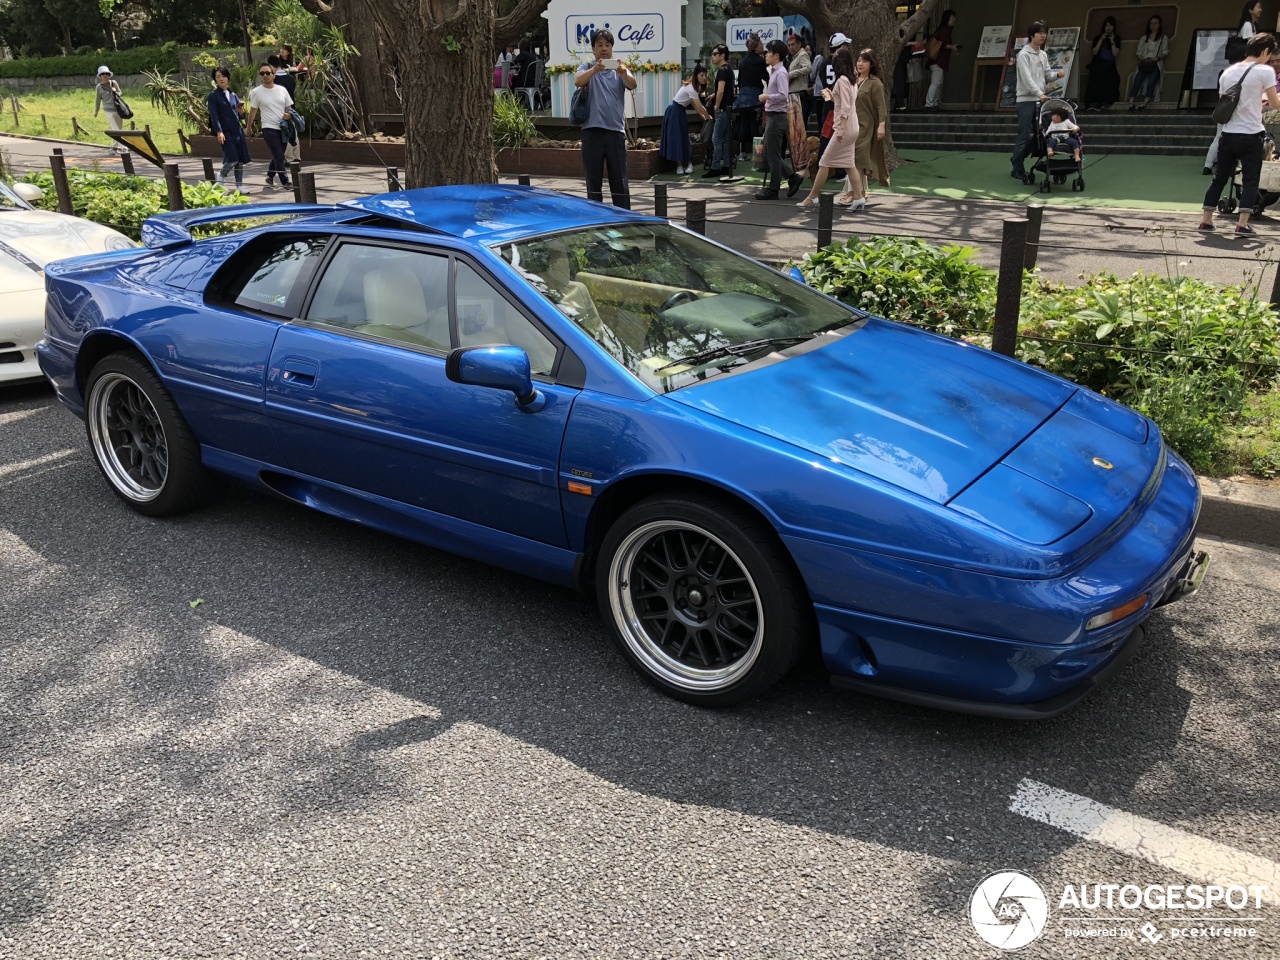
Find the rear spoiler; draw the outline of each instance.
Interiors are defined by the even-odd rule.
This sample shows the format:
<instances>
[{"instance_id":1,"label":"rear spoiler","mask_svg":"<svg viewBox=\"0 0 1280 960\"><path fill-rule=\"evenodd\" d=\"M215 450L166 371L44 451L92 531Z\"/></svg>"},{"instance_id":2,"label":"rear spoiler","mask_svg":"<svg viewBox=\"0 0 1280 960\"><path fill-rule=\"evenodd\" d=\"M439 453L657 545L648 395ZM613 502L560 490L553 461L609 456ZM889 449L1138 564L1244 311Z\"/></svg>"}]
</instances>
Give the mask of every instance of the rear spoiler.
<instances>
[{"instance_id":1,"label":"rear spoiler","mask_svg":"<svg viewBox=\"0 0 1280 960\"><path fill-rule=\"evenodd\" d=\"M341 208L335 205L279 203L265 204L231 205L178 211L154 215L146 219L141 229L141 239L147 248L162 250L193 243L192 228L223 221L290 216L308 216L333 212Z\"/></svg>"}]
</instances>

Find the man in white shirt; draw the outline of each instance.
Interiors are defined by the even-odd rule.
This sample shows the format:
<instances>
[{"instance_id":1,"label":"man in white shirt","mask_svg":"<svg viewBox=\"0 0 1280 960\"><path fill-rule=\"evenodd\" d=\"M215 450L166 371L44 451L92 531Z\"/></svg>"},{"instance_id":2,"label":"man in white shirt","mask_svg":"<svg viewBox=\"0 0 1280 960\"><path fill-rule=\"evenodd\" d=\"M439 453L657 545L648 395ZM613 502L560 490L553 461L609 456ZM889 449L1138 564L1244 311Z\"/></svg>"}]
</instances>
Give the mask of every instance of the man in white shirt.
<instances>
[{"instance_id":1,"label":"man in white shirt","mask_svg":"<svg viewBox=\"0 0 1280 960\"><path fill-rule=\"evenodd\" d=\"M1242 183L1238 221L1234 232L1237 237L1247 237L1256 234L1248 222L1258 198L1258 188L1264 155L1263 140L1265 133L1262 117L1264 99L1271 109L1280 109L1280 96L1277 92L1275 73L1269 62L1277 47L1276 35L1260 32L1249 39L1244 60L1225 69L1219 79L1219 96L1223 95L1239 86L1239 98L1232 117L1220 127L1217 161L1214 178L1204 198L1202 220L1197 229L1202 232L1213 232L1212 216L1223 190L1239 163Z\"/></svg>"},{"instance_id":2,"label":"man in white shirt","mask_svg":"<svg viewBox=\"0 0 1280 960\"><path fill-rule=\"evenodd\" d=\"M266 179L267 187L274 187L274 179L278 174L282 188L291 188L280 129L280 122L289 114L294 102L286 90L275 82L275 67L267 62L260 66L259 72L261 83L250 91L250 107L246 119L246 136L252 138L255 118L260 111L263 138L272 156Z\"/></svg>"},{"instance_id":3,"label":"man in white shirt","mask_svg":"<svg viewBox=\"0 0 1280 960\"><path fill-rule=\"evenodd\" d=\"M1041 21L1035 21L1028 27L1028 42L1020 51L1017 58L1016 106L1018 117L1018 137L1011 159L1011 176L1026 181L1024 161L1033 152L1039 104L1047 99L1046 85L1054 79L1064 77L1063 71L1053 71L1043 47L1047 37L1047 25Z\"/></svg>"}]
</instances>

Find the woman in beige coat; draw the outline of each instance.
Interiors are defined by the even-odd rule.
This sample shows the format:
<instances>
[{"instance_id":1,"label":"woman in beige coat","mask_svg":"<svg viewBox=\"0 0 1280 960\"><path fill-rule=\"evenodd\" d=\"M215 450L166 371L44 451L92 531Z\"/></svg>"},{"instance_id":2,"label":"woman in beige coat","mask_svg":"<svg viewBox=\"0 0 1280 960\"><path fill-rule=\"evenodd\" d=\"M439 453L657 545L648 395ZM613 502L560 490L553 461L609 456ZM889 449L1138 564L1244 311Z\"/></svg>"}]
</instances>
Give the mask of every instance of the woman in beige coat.
<instances>
[{"instance_id":1,"label":"woman in beige coat","mask_svg":"<svg viewBox=\"0 0 1280 960\"><path fill-rule=\"evenodd\" d=\"M859 132L859 124L855 101L856 97L852 83L854 64L850 47L844 46L835 53L834 68L837 79L831 93L834 119L831 139L819 160L819 168L809 195L796 205L807 208L812 207L832 169L845 168L851 174L846 186L846 191L837 197L835 202L857 210L865 205L865 200L861 195L861 177L854 171L855 147Z\"/></svg>"},{"instance_id":2,"label":"woman in beige coat","mask_svg":"<svg viewBox=\"0 0 1280 960\"><path fill-rule=\"evenodd\" d=\"M859 131L856 146L856 168L861 181L862 196L867 196L870 178L876 179L882 187L888 187L890 183L885 157L884 144L888 114L888 107L878 61L872 49L866 48L859 53L856 65L856 109Z\"/></svg>"}]
</instances>

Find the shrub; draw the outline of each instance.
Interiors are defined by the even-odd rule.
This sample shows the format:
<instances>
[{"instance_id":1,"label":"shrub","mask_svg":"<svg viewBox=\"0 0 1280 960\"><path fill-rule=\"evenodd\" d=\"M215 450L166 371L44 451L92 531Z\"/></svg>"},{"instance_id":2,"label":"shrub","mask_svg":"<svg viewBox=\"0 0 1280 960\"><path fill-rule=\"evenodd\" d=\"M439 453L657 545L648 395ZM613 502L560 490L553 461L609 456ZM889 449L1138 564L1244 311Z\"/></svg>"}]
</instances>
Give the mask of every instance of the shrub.
<instances>
[{"instance_id":1,"label":"shrub","mask_svg":"<svg viewBox=\"0 0 1280 960\"><path fill-rule=\"evenodd\" d=\"M1280 327L1274 307L1233 286L1223 289L1193 278L1139 274L1124 279L1105 272L1086 278L1081 286L1072 287L1025 275L1017 357L1127 404L1157 422L1169 443L1198 471L1218 473L1238 465L1266 475L1280 464L1280 450L1273 445L1280 430L1268 425L1280 402L1260 403L1280 369ZM914 238L881 237L864 242L855 239L806 256L800 266L810 284L854 307L950 335L985 341L994 312L996 274L972 263L972 248L934 247Z\"/></svg>"},{"instance_id":2,"label":"shrub","mask_svg":"<svg viewBox=\"0 0 1280 960\"><path fill-rule=\"evenodd\" d=\"M511 92L504 91L494 95L493 122L493 134L495 147L499 149L522 147L530 140L536 138L537 132L531 117L519 100Z\"/></svg>"},{"instance_id":3,"label":"shrub","mask_svg":"<svg viewBox=\"0 0 1280 960\"><path fill-rule=\"evenodd\" d=\"M73 208L76 215L114 228L136 239L140 237L141 226L147 217L167 210L167 192L163 181L141 177L99 173L76 168L67 170ZM193 185L183 184L184 202L188 208L206 207L249 202L246 197L235 194L227 194L216 184L201 182ZM57 210L57 200L51 171L45 171L26 175L20 180L36 184L46 191L37 205L44 209Z\"/></svg>"},{"instance_id":4,"label":"shrub","mask_svg":"<svg viewBox=\"0 0 1280 960\"><path fill-rule=\"evenodd\" d=\"M171 50L166 48L152 47L141 47L128 50L108 51L99 50L86 55L19 59L0 62L0 78L74 76L83 74L91 83L99 66L106 63L117 76L141 73L146 70L175 71L179 69L176 46Z\"/></svg>"}]
</instances>

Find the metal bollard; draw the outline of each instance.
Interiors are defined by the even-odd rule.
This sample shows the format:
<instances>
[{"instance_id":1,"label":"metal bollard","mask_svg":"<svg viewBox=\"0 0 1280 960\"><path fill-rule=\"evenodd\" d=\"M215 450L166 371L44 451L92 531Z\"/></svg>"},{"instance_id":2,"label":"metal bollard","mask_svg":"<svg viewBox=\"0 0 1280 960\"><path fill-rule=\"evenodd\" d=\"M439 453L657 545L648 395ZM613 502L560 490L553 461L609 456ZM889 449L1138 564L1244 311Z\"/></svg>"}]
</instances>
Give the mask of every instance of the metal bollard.
<instances>
[{"instance_id":1,"label":"metal bollard","mask_svg":"<svg viewBox=\"0 0 1280 960\"><path fill-rule=\"evenodd\" d=\"M517 179L518 185L527 187L532 185L531 184L530 176L526 174L520 174Z\"/></svg>"},{"instance_id":2,"label":"metal bollard","mask_svg":"<svg viewBox=\"0 0 1280 960\"><path fill-rule=\"evenodd\" d=\"M655 184L655 207L654 212L656 217L665 218L668 216L668 185L663 183Z\"/></svg>"},{"instance_id":3,"label":"metal bollard","mask_svg":"<svg viewBox=\"0 0 1280 960\"><path fill-rule=\"evenodd\" d=\"M120 155L123 170L126 175L136 175L131 152L126 151Z\"/></svg>"},{"instance_id":4,"label":"metal bollard","mask_svg":"<svg viewBox=\"0 0 1280 960\"><path fill-rule=\"evenodd\" d=\"M311 171L306 171L299 174L299 178L301 197L301 202L313 204L317 202L316 197L315 173Z\"/></svg>"},{"instance_id":5,"label":"metal bollard","mask_svg":"<svg viewBox=\"0 0 1280 960\"><path fill-rule=\"evenodd\" d=\"M686 203L686 212L685 219L687 228L694 232L704 235L706 234L706 199L688 199Z\"/></svg>"},{"instance_id":6,"label":"metal bollard","mask_svg":"<svg viewBox=\"0 0 1280 960\"><path fill-rule=\"evenodd\" d=\"M205 179L210 182L217 182L212 158L208 157L203 157L202 161Z\"/></svg>"},{"instance_id":7,"label":"metal bollard","mask_svg":"<svg viewBox=\"0 0 1280 960\"><path fill-rule=\"evenodd\" d=\"M300 161L293 160L289 162L290 176L295 202L302 202L301 195L300 176L301 170L300 165Z\"/></svg>"},{"instance_id":8,"label":"metal bollard","mask_svg":"<svg viewBox=\"0 0 1280 960\"><path fill-rule=\"evenodd\" d=\"M1028 221L1025 217L1004 220L995 312L992 335L992 351L1011 357L1015 354L1028 229Z\"/></svg>"},{"instance_id":9,"label":"metal bollard","mask_svg":"<svg viewBox=\"0 0 1280 960\"><path fill-rule=\"evenodd\" d=\"M182 184L179 174L179 166L175 163L164 163L164 174L168 195L169 211L177 211L185 209L185 205L182 193Z\"/></svg>"},{"instance_id":10,"label":"metal bollard","mask_svg":"<svg viewBox=\"0 0 1280 960\"><path fill-rule=\"evenodd\" d=\"M58 208L61 213L70 215L74 213L67 176L65 159L60 148L54 148L50 161L51 171L53 176L58 203Z\"/></svg>"},{"instance_id":11,"label":"metal bollard","mask_svg":"<svg viewBox=\"0 0 1280 960\"><path fill-rule=\"evenodd\" d=\"M834 196L829 192L824 192L819 195L818 202L818 223L817 246L819 251L832 244L833 213L834 209Z\"/></svg>"},{"instance_id":12,"label":"metal bollard","mask_svg":"<svg viewBox=\"0 0 1280 960\"><path fill-rule=\"evenodd\" d=\"M387 188L388 192L395 192L403 189L399 179L399 171L397 167L387 167Z\"/></svg>"},{"instance_id":13,"label":"metal bollard","mask_svg":"<svg viewBox=\"0 0 1280 960\"><path fill-rule=\"evenodd\" d=\"M1029 203L1026 208L1028 227L1024 268L1028 270L1034 269L1037 262L1041 229L1045 205L1038 203Z\"/></svg>"},{"instance_id":14,"label":"metal bollard","mask_svg":"<svg viewBox=\"0 0 1280 960\"><path fill-rule=\"evenodd\" d=\"M1276 269L1271 292L1270 301L1273 306L1280 308L1280 261L1276 265Z\"/></svg>"}]
</instances>

